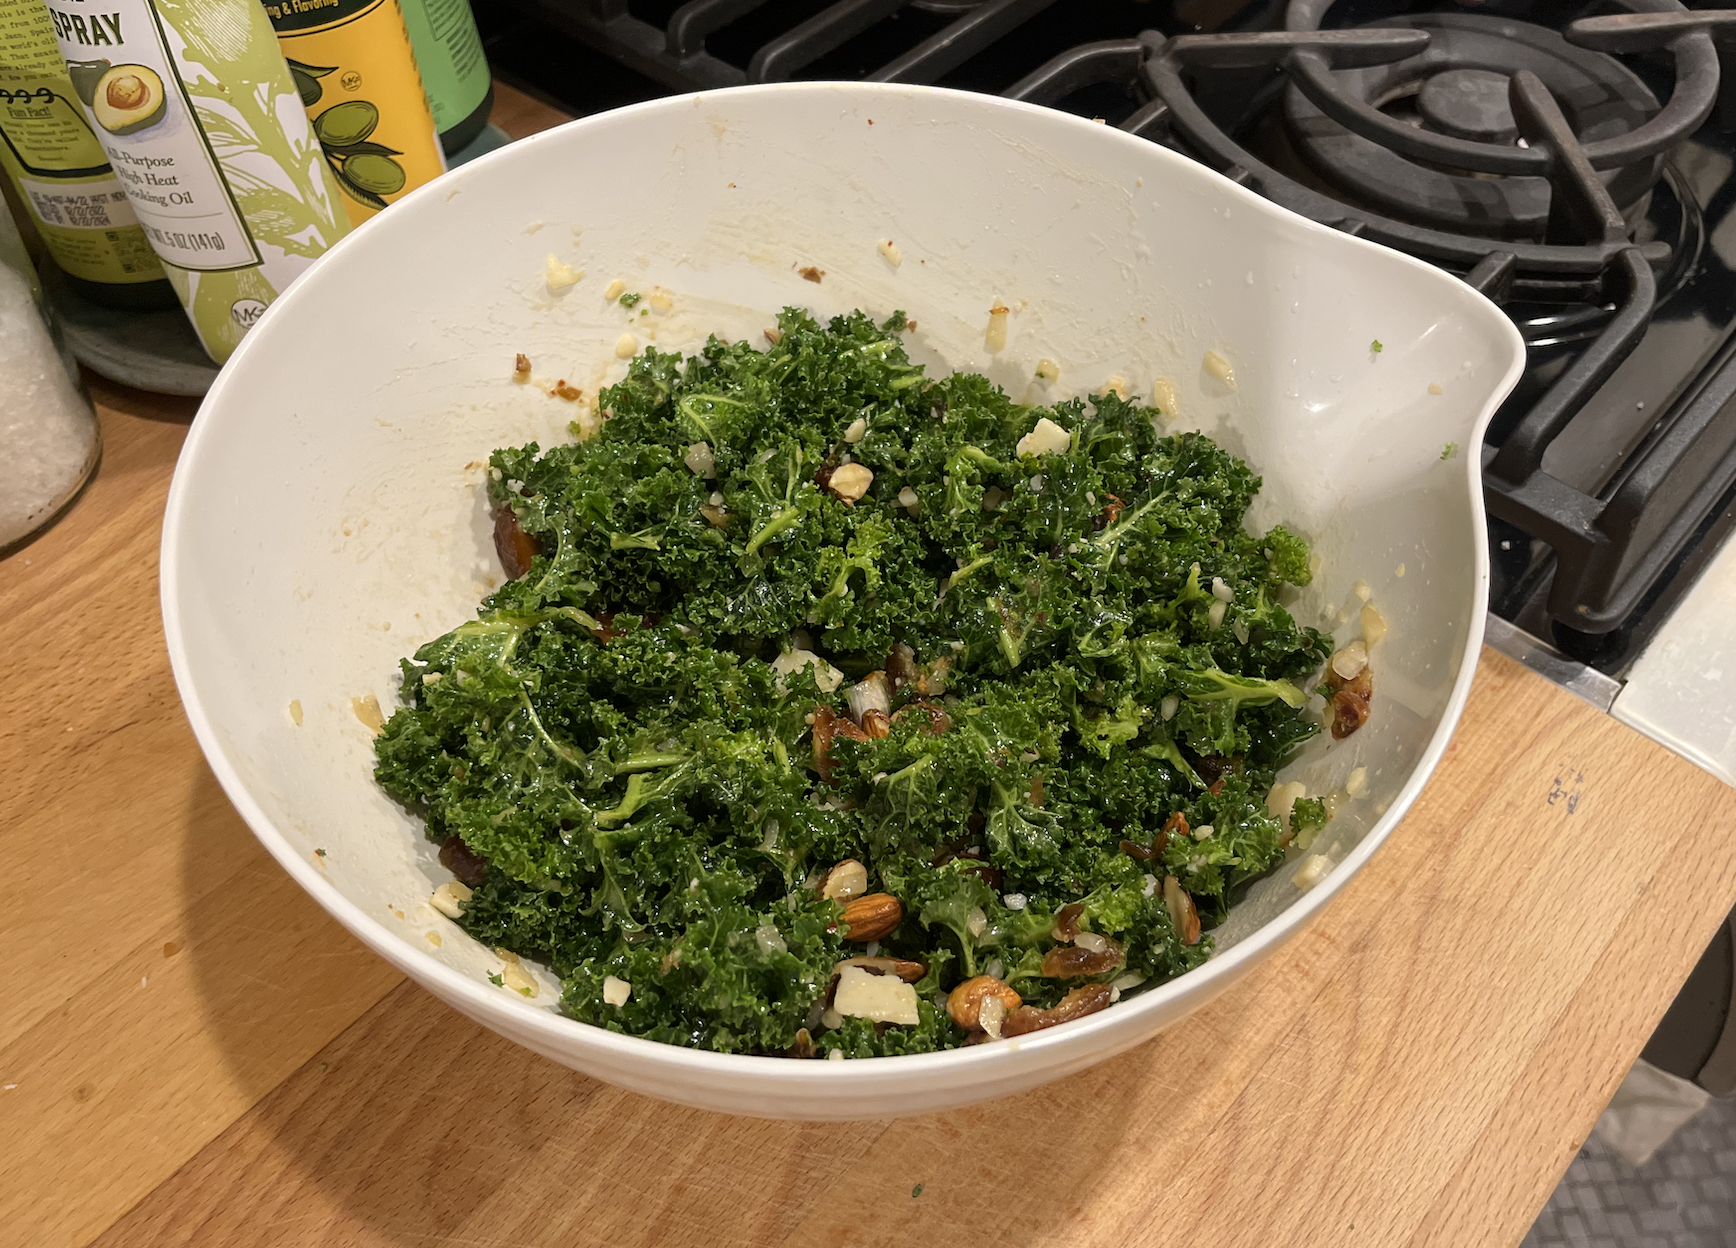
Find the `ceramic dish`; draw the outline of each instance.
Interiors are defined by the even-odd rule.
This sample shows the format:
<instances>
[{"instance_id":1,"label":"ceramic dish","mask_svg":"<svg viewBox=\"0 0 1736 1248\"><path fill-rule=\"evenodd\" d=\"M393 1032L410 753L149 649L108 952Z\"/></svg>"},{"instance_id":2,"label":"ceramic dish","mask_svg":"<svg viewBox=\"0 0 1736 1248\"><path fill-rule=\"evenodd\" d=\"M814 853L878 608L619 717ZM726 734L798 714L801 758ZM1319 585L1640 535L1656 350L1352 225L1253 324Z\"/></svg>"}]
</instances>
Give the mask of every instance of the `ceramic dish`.
<instances>
[{"instance_id":1,"label":"ceramic dish","mask_svg":"<svg viewBox=\"0 0 1736 1248\"><path fill-rule=\"evenodd\" d=\"M1117 1054L1199 1007L1298 932L1379 846L1435 767L1466 697L1482 633L1488 567L1475 447L1523 364L1521 339L1496 307L1444 272L1289 214L1188 159L1100 124L991 97L901 86L798 83L666 99L573 123L485 157L424 188L350 236L268 311L215 383L188 438L171 491L162 550L162 610L176 678L199 741L227 794L285 870L358 938L462 1012L545 1056L613 1083L696 1106L774 1117L839 1118L925 1112L1026 1088ZM490 985L500 962L427 904L444 872L420 826L373 785L371 735L351 704L372 695L390 713L398 658L469 617L499 574L480 474L493 447L562 439L576 406L544 390L560 378L590 394L623 371L620 337L691 350L710 333L756 337L783 304L910 315L912 354L937 369L983 370L1021 399L1087 392L1117 375L1145 396L1164 379L1183 428L1206 428L1265 475L1256 521L1286 520L1313 539L1323 566L1296 613L1350 638L1362 581L1388 622L1371 725L1341 744L1318 737L1285 772L1317 793L1340 789L1359 766L1368 780L1315 845L1337 865L1306 892L1281 867L1231 917L1207 966L1084 1020L1012 1041L935 1054L851 1062L804 1062L693 1051L606 1032L561 1017L552 976L534 1001ZM613 279L666 295L629 313L602 296ZM987 350L988 311L1000 300L1013 309L1004 347ZM549 256L585 276L551 289ZM533 385L512 380L517 352L536 361ZM1040 357L1059 362L1058 384L1033 380Z\"/></svg>"}]
</instances>

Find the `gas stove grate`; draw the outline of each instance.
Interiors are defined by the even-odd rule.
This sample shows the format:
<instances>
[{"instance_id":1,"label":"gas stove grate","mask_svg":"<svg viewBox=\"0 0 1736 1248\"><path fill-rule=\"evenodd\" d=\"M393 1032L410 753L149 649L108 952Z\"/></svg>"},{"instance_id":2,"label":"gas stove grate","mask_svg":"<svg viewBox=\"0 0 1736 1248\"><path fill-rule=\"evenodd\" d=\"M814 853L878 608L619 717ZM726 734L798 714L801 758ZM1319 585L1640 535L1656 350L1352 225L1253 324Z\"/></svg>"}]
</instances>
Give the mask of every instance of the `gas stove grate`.
<instances>
[{"instance_id":1,"label":"gas stove grate","mask_svg":"<svg viewBox=\"0 0 1736 1248\"><path fill-rule=\"evenodd\" d=\"M1525 381L1497 416L1482 454L1488 507L1500 530L1499 611L1580 654L1613 653L1693 560L1685 553L1732 504L1736 467L1736 256L1724 267L1715 229L1735 217L1736 179L1708 180L1707 169L1733 147L1727 139L1696 150L1711 113L1736 132L1736 90L1719 92L1736 12L1684 9L1673 0L1607 0L1558 32L1569 6L1507 0L1432 8L1367 0L1176 1L1117 10L1115 34L1163 20L1188 29L1082 44L1052 58L1003 93L1022 100L1095 112L1132 107L1121 128L1184 153L1299 214L1439 264L1506 307L1532 350ZM510 0L511 5L677 90L842 73L874 80L1000 88L1064 39L1088 37L1106 12L1036 0L691 0ZM1658 348L1657 317L1709 315L1692 359ZM1397 109L1383 91L1404 74L1424 85ZM1286 136L1275 153L1259 123ZM1511 18L1549 12L1549 27Z\"/></svg>"},{"instance_id":2,"label":"gas stove grate","mask_svg":"<svg viewBox=\"0 0 1736 1248\"><path fill-rule=\"evenodd\" d=\"M908 9L953 18L941 28L866 75L868 81L932 83L1054 4L1057 0L838 0L809 15L797 14L752 51L744 68L709 51L708 40L727 27L767 9L772 0L689 0L674 10L662 26L631 13L627 0L531 0L520 6L604 51L647 76L681 91L790 80L856 37Z\"/></svg>"},{"instance_id":3,"label":"gas stove grate","mask_svg":"<svg viewBox=\"0 0 1736 1248\"><path fill-rule=\"evenodd\" d=\"M1567 633L1598 635L1620 626L1681 551L1736 477L1736 423L1727 418L1736 397L1736 367L1712 369L1712 377L1665 421L1656 421L1640 449L1598 490L1566 482L1545 469L1544 454L1643 339L1659 296L1657 273L1672 263L1672 247L1665 241L1635 242L1599 171L1655 162L1700 127L1718 104L1719 56L1712 32L1736 31L1736 12L1683 10L1671 0L1624 0L1632 12L1584 19L1567 26L1567 41L1603 53L1667 52L1674 61L1676 89L1657 113L1635 128L1582 144L1553 96L1535 74L1523 69L1510 78L1508 103L1523 145L1461 138L1404 124L1341 88L1334 72L1417 58L1431 42L1429 32L1395 24L1322 31L1320 23L1332 0L1292 0L1283 31L1141 37L1080 46L1062 54L1005 92L1028 102L1056 104L1084 88L1113 82L1137 91L1146 102L1120 125L1130 132L1173 146L1299 214L1442 265L1498 302L1577 301L1608 315L1599 334L1567 365L1546 392L1482 452L1489 511L1554 549L1548 612ZM1542 242L1487 238L1399 220L1326 195L1264 162L1208 114L1190 83L1223 71L1280 73L1307 101L1345 129L1429 167L1549 180L1549 230Z\"/></svg>"}]
</instances>

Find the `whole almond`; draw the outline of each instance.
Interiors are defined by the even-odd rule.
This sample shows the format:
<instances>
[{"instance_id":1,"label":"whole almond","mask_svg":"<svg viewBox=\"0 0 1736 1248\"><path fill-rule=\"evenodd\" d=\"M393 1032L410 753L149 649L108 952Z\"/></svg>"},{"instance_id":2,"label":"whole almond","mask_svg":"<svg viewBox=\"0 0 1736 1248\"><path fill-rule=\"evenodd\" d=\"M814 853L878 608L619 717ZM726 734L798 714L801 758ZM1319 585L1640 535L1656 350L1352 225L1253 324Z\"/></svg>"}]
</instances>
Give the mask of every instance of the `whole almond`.
<instances>
[{"instance_id":1,"label":"whole almond","mask_svg":"<svg viewBox=\"0 0 1736 1248\"><path fill-rule=\"evenodd\" d=\"M991 997L999 999L1008 1013L1023 1004L1020 995L1008 985L993 976L980 975L960 983L947 997L947 1010L954 1022L967 1031L979 1029L983 1002Z\"/></svg>"},{"instance_id":2,"label":"whole almond","mask_svg":"<svg viewBox=\"0 0 1736 1248\"><path fill-rule=\"evenodd\" d=\"M853 941L865 942L878 940L890 934L897 928L903 917L903 907L895 897L884 893L874 893L852 899L845 906L840 922L844 936Z\"/></svg>"}]
</instances>

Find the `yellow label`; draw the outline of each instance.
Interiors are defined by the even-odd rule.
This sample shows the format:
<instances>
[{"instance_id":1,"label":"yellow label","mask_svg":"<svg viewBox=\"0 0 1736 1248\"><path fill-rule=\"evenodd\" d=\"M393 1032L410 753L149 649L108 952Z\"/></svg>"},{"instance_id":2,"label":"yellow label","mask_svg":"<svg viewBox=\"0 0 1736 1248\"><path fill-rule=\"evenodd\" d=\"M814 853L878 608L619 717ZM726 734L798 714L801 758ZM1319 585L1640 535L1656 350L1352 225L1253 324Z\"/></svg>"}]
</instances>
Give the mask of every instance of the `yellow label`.
<instances>
[{"instance_id":1,"label":"yellow label","mask_svg":"<svg viewBox=\"0 0 1736 1248\"><path fill-rule=\"evenodd\" d=\"M445 172L445 162L398 0L266 0L265 5L319 141L341 189L352 221L359 224L404 195Z\"/></svg>"}]
</instances>

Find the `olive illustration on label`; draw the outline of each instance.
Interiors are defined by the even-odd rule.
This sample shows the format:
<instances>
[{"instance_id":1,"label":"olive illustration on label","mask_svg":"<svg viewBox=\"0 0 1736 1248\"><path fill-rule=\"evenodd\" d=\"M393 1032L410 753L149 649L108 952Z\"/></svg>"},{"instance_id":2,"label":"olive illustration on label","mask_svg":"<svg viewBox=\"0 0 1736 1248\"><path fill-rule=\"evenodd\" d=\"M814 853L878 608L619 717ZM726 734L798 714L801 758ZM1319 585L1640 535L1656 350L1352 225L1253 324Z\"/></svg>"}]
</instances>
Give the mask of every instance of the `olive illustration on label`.
<instances>
[{"instance_id":1,"label":"olive illustration on label","mask_svg":"<svg viewBox=\"0 0 1736 1248\"><path fill-rule=\"evenodd\" d=\"M326 108L313 116L313 131L343 191L359 202L379 210L388 206L382 197L403 190L408 174L394 158L402 152L369 140L381 121L378 107L367 100L348 100ZM288 60L305 108L312 108L323 96L322 78L336 71L336 67L319 67Z\"/></svg>"},{"instance_id":2,"label":"olive illustration on label","mask_svg":"<svg viewBox=\"0 0 1736 1248\"><path fill-rule=\"evenodd\" d=\"M325 110L316 117L314 126L317 137L328 147L346 147L367 139L379 124L379 112L376 106L366 100L355 100L339 104Z\"/></svg>"},{"instance_id":3,"label":"olive illustration on label","mask_svg":"<svg viewBox=\"0 0 1736 1248\"><path fill-rule=\"evenodd\" d=\"M311 107L318 102L323 93L323 86L319 80L335 71L337 67L321 67L308 65L286 57L295 84L304 108Z\"/></svg>"},{"instance_id":4,"label":"olive illustration on label","mask_svg":"<svg viewBox=\"0 0 1736 1248\"><path fill-rule=\"evenodd\" d=\"M359 153L349 157L344 163L343 170L344 177L362 190L381 196L395 193L403 188L407 179L406 171L387 154Z\"/></svg>"},{"instance_id":5,"label":"olive illustration on label","mask_svg":"<svg viewBox=\"0 0 1736 1248\"><path fill-rule=\"evenodd\" d=\"M92 110L99 125L112 134L129 135L156 124L166 116L166 100L162 80L155 71L143 65L123 64L112 67L102 74L95 86Z\"/></svg>"}]
</instances>

